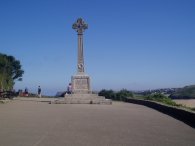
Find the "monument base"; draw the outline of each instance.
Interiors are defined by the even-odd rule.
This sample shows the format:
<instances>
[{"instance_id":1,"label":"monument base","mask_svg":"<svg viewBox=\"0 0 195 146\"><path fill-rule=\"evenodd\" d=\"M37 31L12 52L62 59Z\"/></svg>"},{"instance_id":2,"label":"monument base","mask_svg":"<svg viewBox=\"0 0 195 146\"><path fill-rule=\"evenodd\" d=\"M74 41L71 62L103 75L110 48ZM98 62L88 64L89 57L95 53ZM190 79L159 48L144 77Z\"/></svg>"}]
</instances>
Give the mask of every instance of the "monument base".
<instances>
[{"instance_id":1,"label":"monument base","mask_svg":"<svg viewBox=\"0 0 195 146\"><path fill-rule=\"evenodd\" d=\"M112 100L108 99L104 99L106 98L102 96L98 96L97 94L67 94L69 95L65 95L64 99L55 101L52 103L57 104L112 104Z\"/></svg>"},{"instance_id":2,"label":"monument base","mask_svg":"<svg viewBox=\"0 0 195 146\"><path fill-rule=\"evenodd\" d=\"M52 103L57 104L112 104L112 100L108 99L104 99L106 98L102 96L98 96L97 94L92 94L91 88L90 85L90 77L83 72L78 72L77 75L73 76L72 76L71 80L72 84L72 94L65 94L65 95L64 99L57 100Z\"/></svg>"}]
</instances>

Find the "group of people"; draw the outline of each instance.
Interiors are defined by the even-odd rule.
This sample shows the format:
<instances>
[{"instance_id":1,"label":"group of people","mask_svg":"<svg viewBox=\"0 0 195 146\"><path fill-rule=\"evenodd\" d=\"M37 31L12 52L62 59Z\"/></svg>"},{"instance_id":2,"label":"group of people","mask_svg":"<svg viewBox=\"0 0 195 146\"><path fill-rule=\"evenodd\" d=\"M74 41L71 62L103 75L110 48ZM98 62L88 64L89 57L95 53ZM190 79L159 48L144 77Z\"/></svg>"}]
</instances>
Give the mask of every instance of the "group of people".
<instances>
[{"instance_id":1,"label":"group of people","mask_svg":"<svg viewBox=\"0 0 195 146\"><path fill-rule=\"evenodd\" d=\"M72 85L70 82L69 85L68 84L66 94L72 94ZM38 86L37 95L40 99L42 97L41 92L42 91L40 86ZM22 96L28 96L29 92L28 94L28 88L25 88L24 93L23 92ZM22 91L23 90L19 91L22 92Z\"/></svg>"},{"instance_id":2,"label":"group of people","mask_svg":"<svg viewBox=\"0 0 195 146\"><path fill-rule=\"evenodd\" d=\"M65 94L72 94L72 84L70 82L67 87L67 92L66 90ZM41 98L41 88L42 87L38 86L38 97Z\"/></svg>"},{"instance_id":3,"label":"group of people","mask_svg":"<svg viewBox=\"0 0 195 146\"><path fill-rule=\"evenodd\" d=\"M65 94L72 94L72 84L70 82L67 87L67 92L66 90ZM42 87L38 86L38 97L41 98L41 88Z\"/></svg>"},{"instance_id":4,"label":"group of people","mask_svg":"<svg viewBox=\"0 0 195 146\"><path fill-rule=\"evenodd\" d=\"M70 82L67 87L67 92L66 90L65 94L72 94L72 84ZM38 86L38 97L41 98L41 88L42 87Z\"/></svg>"},{"instance_id":5,"label":"group of people","mask_svg":"<svg viewBox=\"0 0 195 146\"><path fill-rule=\"evenodd\" d=\"M67 92L66 90L65 94L72 94L72 84L70 82L67 87ZM41 98L41 88L42 87L38 86L38 97Z\"/></svg>"},{"instance_id":6,"label":"group of people","mask_svg":"<svg viewBox=\"0 0 195 146\"><path fill-rule=\"evenodd\" d=\"M20 89L19 91L18 89L18 94L19 96L23 96L28 97L29 95L28 88L26 87L24 91L24 92ZM41 97L41 88L42 87L38 86L37 95L40 99Z\"/></svg>"}]
</instances>

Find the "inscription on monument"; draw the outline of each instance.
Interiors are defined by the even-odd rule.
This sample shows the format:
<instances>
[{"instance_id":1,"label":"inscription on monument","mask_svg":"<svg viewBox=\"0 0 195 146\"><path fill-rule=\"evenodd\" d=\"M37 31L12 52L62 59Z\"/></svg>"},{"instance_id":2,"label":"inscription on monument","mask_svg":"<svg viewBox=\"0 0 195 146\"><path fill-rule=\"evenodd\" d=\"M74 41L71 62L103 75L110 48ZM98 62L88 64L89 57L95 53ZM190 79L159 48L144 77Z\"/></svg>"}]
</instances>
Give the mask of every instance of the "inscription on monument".
<instances>
[{"instance_id":1,"label":"inscription on monument","mask_svg":"<svg viewBox=\"0 0 195 146\"><path fill-rule=\"evenodd\" d=\"M78 89L88 89L88 80L86 79L76 79L75 82L76 83L75 86L76 84L75 88Z\"/></svg>"}]
</instances>

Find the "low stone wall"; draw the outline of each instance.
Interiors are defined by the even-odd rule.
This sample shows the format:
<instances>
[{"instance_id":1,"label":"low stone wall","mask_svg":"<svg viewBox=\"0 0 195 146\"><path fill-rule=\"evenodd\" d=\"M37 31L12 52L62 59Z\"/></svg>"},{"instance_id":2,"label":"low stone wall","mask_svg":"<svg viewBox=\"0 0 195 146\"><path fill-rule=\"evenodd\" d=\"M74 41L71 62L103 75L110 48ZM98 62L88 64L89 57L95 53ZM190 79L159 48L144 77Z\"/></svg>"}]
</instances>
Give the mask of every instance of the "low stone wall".
<instances>
[{"instance_id":1,"label":"low stone wall","mask_svg":"<svg viewBox=\"0 0 195 146\"><path fill-rule=\"evenodd\" d=\"M161 104L156 102L146 100L142 100L136 99L128 98L127 97L126 102L131 103L143 105L154 109L170 116L185 123L190 126L194 128L195 128L195 113L174 107L169 106Z\"/></svg>"}]
</instances>

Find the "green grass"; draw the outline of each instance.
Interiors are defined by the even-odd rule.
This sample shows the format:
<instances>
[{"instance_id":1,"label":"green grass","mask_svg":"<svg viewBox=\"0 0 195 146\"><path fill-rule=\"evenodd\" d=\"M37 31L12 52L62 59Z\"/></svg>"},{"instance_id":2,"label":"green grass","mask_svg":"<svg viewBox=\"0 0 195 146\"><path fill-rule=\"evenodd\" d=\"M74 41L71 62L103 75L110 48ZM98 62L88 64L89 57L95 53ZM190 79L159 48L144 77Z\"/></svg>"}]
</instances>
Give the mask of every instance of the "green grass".
<instances>
[{"instance_id":1,"label":"green grass","mask_svg":"<svg viewBox=\"0 0 195 146\"><path fill-rule=\"evenodd\" d=\"M156 94L152 94L145 96L136 94L133 98L135 99L139 99L152 101L162 103L166 105L173 106L173 107L177 107L185 109L189 111L191 111L195 112L195 108L184 106L186 105L178 104L175 102L170 98L164 95L158 93Z\"/></svg>"},{"instance_id":2,"label":"green grass","mask_svg":"<svg viewBox=\"0 0 195 146\"><path fill-rule=\"evenodd\" d=\"M154 95L150 95L145 97L147 99L145 100L150 100L160 102L168 105L175 106L182 106L179 104L175 103L172 99L161 94L152 94Z\"/></svg>"},{"instance_id":3,"label":"green grass","mask_svg":"<svg viewBox=\"0 0 195 146\"><path fill-rule=\"evenodd\" d=\"M172 99L162 94L156 93L158 94L152 94L144 96L142 95L135 95L134 98L136 99L140 99L153 101L162 103L167 105L176 106L178 107L183 105L175 103Z\"/></svg>"},{"instance_id":4,"label":"green grass","mask_svg":"<svg viewBox=\"0 0 195 146\"><path fill-rule=\"evenodd\" d=\"M193 111L195 111L195 108L189 108Z\"/></svg>"}]
</instances>

